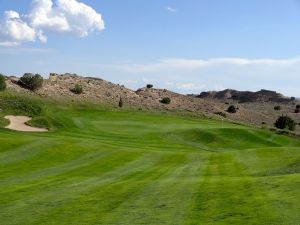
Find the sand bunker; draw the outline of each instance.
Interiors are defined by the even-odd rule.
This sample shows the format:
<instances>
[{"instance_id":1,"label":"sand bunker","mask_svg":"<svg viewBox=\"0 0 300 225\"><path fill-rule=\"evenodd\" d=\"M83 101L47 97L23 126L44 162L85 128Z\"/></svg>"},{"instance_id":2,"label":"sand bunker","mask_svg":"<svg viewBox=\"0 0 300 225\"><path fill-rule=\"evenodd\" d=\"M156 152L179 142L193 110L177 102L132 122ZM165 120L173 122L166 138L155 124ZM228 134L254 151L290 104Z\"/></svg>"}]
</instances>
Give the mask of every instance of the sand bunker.
<instances>
[{"instance_id":1,"label":"sand bunker","mask_svg":"<svg viewBox=\"0 0 300 225\"><path fill-rule=\"evenodd\" d=\"M19 131L32 132L47 132L48 130L44 128L38 128L29 126L25 124L27 122L31 120L32 118L25 116L5 116L5 119L7 119L11 122L10 123L6 128L13 130Z\"/></svg>"}]
</instances>

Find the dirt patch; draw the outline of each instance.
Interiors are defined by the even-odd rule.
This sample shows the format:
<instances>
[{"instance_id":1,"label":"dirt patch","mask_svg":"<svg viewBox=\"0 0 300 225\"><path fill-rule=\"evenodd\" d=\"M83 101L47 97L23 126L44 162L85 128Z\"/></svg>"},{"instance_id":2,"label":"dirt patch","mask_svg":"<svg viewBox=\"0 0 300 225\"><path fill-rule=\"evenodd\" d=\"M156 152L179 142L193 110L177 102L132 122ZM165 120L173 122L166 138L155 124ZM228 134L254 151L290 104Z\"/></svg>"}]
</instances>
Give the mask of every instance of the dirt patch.
<instances>
[{"instance_id":1,"label":"dirt patch","mask_svg":"<svg viewBox=\"0 0 300 225\"><path fill-rule=\"evenodd\" d=\"M27 122L31 120L32 118L25 116L5 116L5 120L6 119L10 121L10 123L6 128L13 130L19 131L30 132L47 132L48 130L44 128L38 128L29 126L25 124Z\"/></svg>"}]
</instances>

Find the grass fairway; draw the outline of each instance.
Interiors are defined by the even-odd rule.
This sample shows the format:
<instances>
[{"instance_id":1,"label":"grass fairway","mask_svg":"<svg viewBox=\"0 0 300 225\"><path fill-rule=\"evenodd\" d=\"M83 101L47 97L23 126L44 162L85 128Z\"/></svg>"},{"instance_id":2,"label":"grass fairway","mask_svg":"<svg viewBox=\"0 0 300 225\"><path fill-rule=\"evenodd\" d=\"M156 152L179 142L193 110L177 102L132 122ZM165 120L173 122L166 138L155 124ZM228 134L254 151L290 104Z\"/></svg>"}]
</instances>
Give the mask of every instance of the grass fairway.
<instances>
[{"instance_id":1,"label":"grass fairway","mask_svg":"<svg viewBox=\"0 0 300 225\"><path fill-rule=\"evenodd\" d=\"M248 224L279 225L286 224L295 225L300 224L300 141L296 139L277 135L270 132L228 123L221 124L217 121L167 115L162 115L139 112L120 112L86 107L56 106L50 104L43 106L43 113L64 126L48 133L37 134L16 132L0 128L0 224L53 225L66 224L70 225L123 224L163 224L244 225Z\"/></svg>"}]
</instances>

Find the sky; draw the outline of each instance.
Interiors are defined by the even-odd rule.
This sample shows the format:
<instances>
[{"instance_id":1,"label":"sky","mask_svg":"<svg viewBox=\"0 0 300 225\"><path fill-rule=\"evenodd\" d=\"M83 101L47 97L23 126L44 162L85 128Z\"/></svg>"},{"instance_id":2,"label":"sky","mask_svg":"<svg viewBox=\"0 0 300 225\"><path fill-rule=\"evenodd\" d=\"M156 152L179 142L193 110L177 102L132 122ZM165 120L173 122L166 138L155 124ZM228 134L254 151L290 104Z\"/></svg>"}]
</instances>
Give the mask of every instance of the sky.
<instances>
[{"instance_id":1,"label":"sky","mask_svg":"<svg viewBox=\"0 0 300 225\"><path fill-rule=\"evenodd\" d=\"M0 74L22 76L25 72L40 73L46 78L51 73L74 73L86 76L98 77L136 89L150 83L159 88L165 88L182 93L198 93L209 90L221 90L226 88L255 91L262 89L271 89L289 96L300 97L300 0L292 0L163 0L156 1L144 0L4 0L0 0Z\"/></svg>"}]
</instances>

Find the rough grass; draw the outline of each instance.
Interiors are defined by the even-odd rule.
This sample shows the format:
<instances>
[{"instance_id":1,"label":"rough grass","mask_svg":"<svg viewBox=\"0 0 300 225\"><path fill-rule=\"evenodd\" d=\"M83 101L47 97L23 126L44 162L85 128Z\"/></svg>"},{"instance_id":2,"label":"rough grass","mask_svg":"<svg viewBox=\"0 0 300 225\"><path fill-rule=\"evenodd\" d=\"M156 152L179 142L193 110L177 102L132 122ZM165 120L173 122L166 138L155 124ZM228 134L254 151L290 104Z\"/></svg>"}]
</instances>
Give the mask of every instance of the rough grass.
<instances>
[{"instance_id":1,"label":"rough grass","mask_svg":"<svg viewBox=\"0 0 300 225\"><path fill-rule=\"evenodd\" d=\"M2 113L4 112L16 115L20 114L28 116L37 116L41 114L42 110L41 102L36 99L23 96L15 95L14 93L6 92L1 92L0 95L0 108Z\"/></svg>"},{"instance_id":2,"label":"rough grass","mask_svg":"<svg viewBox=\"0 0 300 225\"><path fill-rule=\"evenodd\" d=\"M27 96L25 95L23 96L12 92L6 91L4 92L0 92L0 127L4 127L9 124L9 121L3 118L6 115L23 115L32 117L33 119L27 122L27 125L42 128L46 128L49 130L54 130L63 126L63 124L55 120L51 115L52 114L47 113L47 105L45 105L43 100L33 96Z\"/></svg>"},{"instance_id":3,"label":"rough grass","mask_svg":"<svg viewBox=\"0 0 300 225\"><path fill-rule=\"evenodd\" d=\"M50 133L25 133L0 129L0 223L6 225L19 224L42 225L76 224L80 225L101 224L168 224L239 225L268 224L272 225L291 224L300 224L300 176L299 172L300 146L299 139L278 135L265 130L261 130L224 122L223 126L219 121L171 115L166 115L98 108L90 105L62 105L50 103L43 103L41 113L33 123L45 123L49 118L62 126Z\"/></svg>"},{"instance_id":4,"label":"rough grass","mask_svg":"<svg viewBox=\"0 0 300 225\"><path fill-rule=\"evenodd\" d=\"M3 114L2 116L0 112L0 127L4 127L8 125L9 123L9 121L3 117L5 116Z\"/></svg>"}]
</instances>

